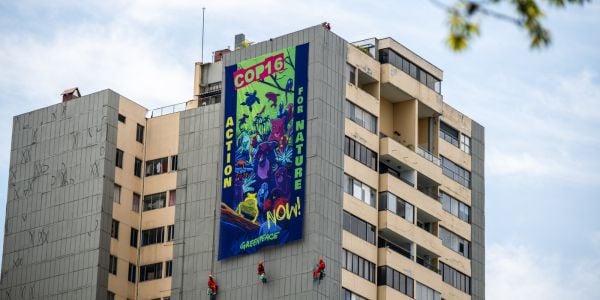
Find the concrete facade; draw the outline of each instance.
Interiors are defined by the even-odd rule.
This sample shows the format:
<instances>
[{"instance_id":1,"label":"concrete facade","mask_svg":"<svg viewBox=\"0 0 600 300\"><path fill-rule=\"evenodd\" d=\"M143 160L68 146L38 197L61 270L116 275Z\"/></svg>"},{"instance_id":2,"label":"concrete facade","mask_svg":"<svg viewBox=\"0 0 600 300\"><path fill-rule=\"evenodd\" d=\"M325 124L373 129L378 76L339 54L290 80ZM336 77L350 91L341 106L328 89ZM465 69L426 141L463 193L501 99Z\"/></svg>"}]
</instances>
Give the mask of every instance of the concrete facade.
<instances>
[{"instance_id":1,"label":"concrete facade","mask_svg":"<svg viewBox=\"0 0 600 300\"><path fill-rule=\"evenodd\" d=\"M219 285L218 299L485 299L485 223L484 128L446 103L441 92L442 70L391 38L375 38L351 44L319 25L229 52L217 63L195 63L193 100L151 111L112 91L106 90L14 117L0 299L207 299L207 276L213 273ZM221 193L224 109L223 97L224 67L281 49L309 42L305 200L303 238L285 245L266 247L255 253L217 260ZM312 271L319 258L325 258L327 277L319 284L313 282ZM264 262L269 283L261 284L256 276L256 263ZM119 229L111 232L113 220L119 223Z\"/></svg>"},{"instance_id":2,"label":"concrete facade","mask_svg":"<svg viewBox=\"0 0 600 300\"><path fill-rule=\"evenodd\" d=\"M260 43L225 56L224 65L229 65L273 51L309 42L309 53L307 169L306 206L304 235L302 240L277 247L270 247L255 254L217 261L215 252L218 245L218 213L214 211L220 202L221 182L221 159L223 128L223 113L219 106L210 106L186 111L182 114L180 139L191 142L179 144L182 170L178 179L178 190L186 191L186 200L180 198L176 218L177 237L182 237L181 243L175 242L175 269L184 271L173 275L173 299L196 298L206 294L206 281L208 273L215 275L223 291L218 299L335 299L340 297L340 289L341 217L343 154L343 120L345 43L342 39L318 26ZM328 280L319 286L312 282L312 269L321 257L327 259L330 270L327 274ZM255 268L258 261L264 261L269 275L269 284L265 286L256 280Z\"/></svg>"},{"instance_id":3,"label":"concrete facade","mask_svg":"<svg viewBox=\"0 0 600 300\"><path fill-rule=\"evenodd\" d=\"M15 117L13 123L7 214L1 287L2 299L85 299L106 297L108 260L112 206L112 193L115 167L113 154L115 150L117 113L119 96L109 89L72 101L51 106Z\"/></svg>"}]
</instances>

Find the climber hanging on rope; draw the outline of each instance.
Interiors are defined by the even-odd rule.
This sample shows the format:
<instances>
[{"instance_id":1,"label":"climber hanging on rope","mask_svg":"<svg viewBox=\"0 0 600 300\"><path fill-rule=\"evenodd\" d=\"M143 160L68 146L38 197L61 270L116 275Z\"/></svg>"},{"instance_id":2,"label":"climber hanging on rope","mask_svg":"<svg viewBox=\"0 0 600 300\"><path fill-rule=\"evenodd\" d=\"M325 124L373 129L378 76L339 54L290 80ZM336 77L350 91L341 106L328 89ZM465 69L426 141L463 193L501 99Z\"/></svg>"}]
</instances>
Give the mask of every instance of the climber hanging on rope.
<instances>
[{"instance_id":1,"label":"climber hanging on rope","mask_svg":"<svg viewBox=\"0 0 600 300\"><path fill-rule=\"evenodd\" d=\"M214 279L212 274L210 274L208 278L208 286L207 293L210 297L211 300L217 299L216 298L216 297L218 290L218 285Z\"/></svg>"},{"instance_id":2,"label":"climber hanging on rope","mask_svg":"<svg viewBox=\"0 0 600 300\"><path fill-rule=\"evenodd\" d=\"M325 270L326 266L324 260L321 258L315 268L313 272L313 277L314 281L317 281L318 280L319 282L324 279L325 275Z\"/></svg>"},{"instance_id":3,"label":"climber hanging on rope","mask_svg":"<svg viewBox=\"0 0 600 300\"><path fill-rule=\"evenodd\" d=\"M259 262L257 268L257 272L259 279L263 284L267 283L267 277L266 279L265 269L263 263L264 262Z\"/></svg>"}]
</instances>

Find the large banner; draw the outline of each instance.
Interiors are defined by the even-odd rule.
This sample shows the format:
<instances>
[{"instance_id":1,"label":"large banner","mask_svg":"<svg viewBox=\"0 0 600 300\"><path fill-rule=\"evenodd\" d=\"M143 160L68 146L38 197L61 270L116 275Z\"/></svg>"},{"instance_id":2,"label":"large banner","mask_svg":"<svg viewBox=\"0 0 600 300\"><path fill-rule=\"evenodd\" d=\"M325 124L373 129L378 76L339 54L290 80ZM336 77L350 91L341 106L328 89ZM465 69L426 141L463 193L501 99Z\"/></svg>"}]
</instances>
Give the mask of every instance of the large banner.
<instances>
[{"instance_id":1,"label":"large banner","mask_svg":"<svg viewBox=\"0 0 600 300\"><path fill-rule=\"evenodd\" d=\"M309 44L303 44L256 57L225 68L225 97L223 171L219 246L219 259L255 252L264 246L282 244L302 238L304 202L307 112L308 52Z\"/></svg>"}]
</instances>

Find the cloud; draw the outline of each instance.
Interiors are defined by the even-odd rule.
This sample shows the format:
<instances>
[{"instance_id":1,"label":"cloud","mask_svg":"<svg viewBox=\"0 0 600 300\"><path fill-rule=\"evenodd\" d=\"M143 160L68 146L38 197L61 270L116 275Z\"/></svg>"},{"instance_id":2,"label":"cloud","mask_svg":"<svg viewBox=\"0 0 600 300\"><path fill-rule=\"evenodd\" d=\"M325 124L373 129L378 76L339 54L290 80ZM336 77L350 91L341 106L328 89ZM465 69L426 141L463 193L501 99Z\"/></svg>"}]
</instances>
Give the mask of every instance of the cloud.
<instances>
[{"instance_id":1,"label":"cloud","mask_svg":"<svg viewBox=\"0 0 600 300\"><path fill-rule=\"evenodd\" d=\"M573 259L559 256L552 253L552 249L539 249L535 250L523 245L511 243L507 244L495 244L487 247L486 268L486 297L491 300L509 298L513 300L528 299L560 300L565 299L574 299L583 300L600 298L600 271L600 259L596 256L591 258L577 257L577 253L573 253Z\"/></svg>"},{"instance_id":2,"label":"cloud","mask_svg":"<svg viewBox=\"0 0 600 300\"><path fill-rule=\"evenodd\" d=\"M596 71L583 69L573 74L564 73L551 75L542 75L526 82L520 78L497 74L477 85L464 81L457 81L459 89L464 88L462 103L466 103L473 112L468 112L486 127L486 172L493 176L528 180L540 183L546 179L558 180L564 183L600 185L600 175L597 171L600 165L597 153L600 149L600 137L597 133L600 123L600 111L596 109L600 95L600 84ZM502 93L489 93L494 90Z\"/></svg>"}]
</instances>

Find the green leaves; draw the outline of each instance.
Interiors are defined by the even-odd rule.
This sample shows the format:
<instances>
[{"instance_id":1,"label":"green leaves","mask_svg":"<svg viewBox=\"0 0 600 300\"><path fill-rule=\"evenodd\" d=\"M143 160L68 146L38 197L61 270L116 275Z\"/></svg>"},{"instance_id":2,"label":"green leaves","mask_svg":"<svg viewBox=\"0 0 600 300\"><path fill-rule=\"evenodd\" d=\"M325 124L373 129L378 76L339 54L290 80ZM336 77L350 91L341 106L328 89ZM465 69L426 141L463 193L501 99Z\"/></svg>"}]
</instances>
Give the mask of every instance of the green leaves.
<instances>
[{"instance_id":1,"label":"green leaves","mask_svg":"<svg viewBox=\"0 0 600 300\"><path fill-rule=\"evenodd\" d=\"M483 0L477 1L463 0L459 0L452 6L448 6L436 0L431 0L437 5L446 9L448 14L449 33L446 41L448 46L455 52L461 52L467 50L472 39L480 34L480 28L478 23L474 19L480 16L485 16L494 18L512 23L526 32L529 38L531 49L539 49L547 47L551 44L551 34L547 28L541 22L544 17L544 13L539 4L541 0L495 0L487 1ZM549 6L560 8L564 8L568 5L583 5L591 0L545 0ZM507 14L495 10L503 3L513 7L515 11L514 14Z\"/></svg>"}]
</instances>

